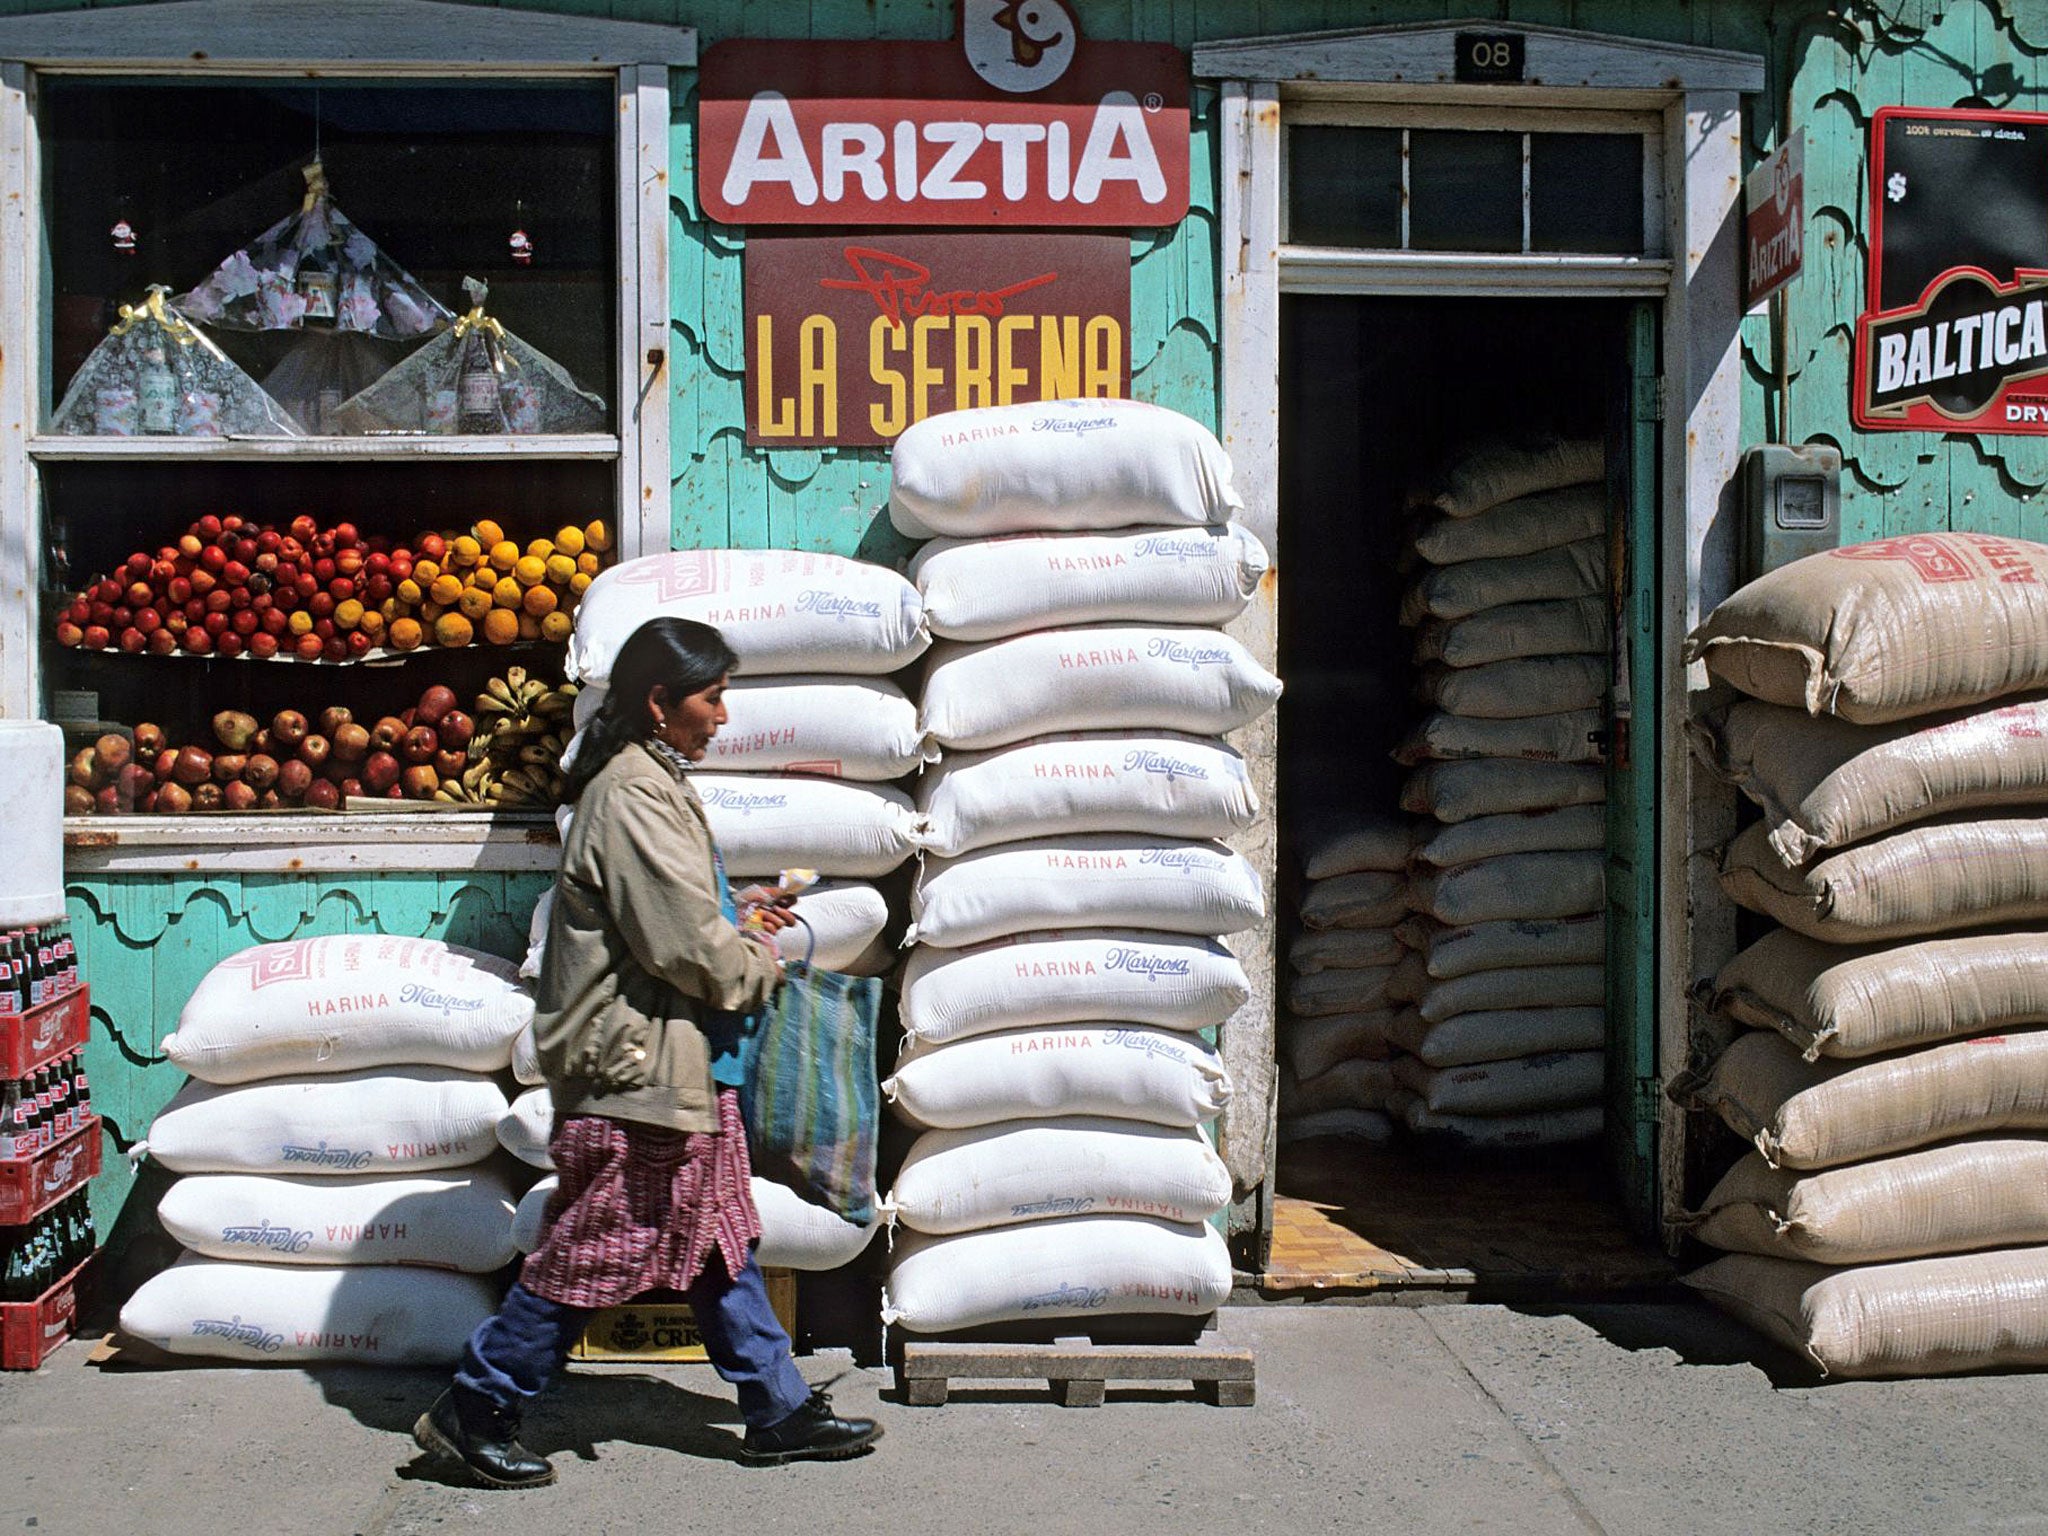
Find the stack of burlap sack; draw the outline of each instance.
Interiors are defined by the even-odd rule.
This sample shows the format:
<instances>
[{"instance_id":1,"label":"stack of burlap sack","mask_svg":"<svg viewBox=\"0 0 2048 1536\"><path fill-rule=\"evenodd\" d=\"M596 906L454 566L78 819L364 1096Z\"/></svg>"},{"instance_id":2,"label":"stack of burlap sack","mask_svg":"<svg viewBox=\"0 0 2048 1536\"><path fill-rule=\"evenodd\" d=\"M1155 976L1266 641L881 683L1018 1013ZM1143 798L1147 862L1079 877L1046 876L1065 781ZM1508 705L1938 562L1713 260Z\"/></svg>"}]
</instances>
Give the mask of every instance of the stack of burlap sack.
<instances>
[{"instance_id":1,"label":"stack of burlap sack","mask_svg":"<svg viewBox=\"0 0 2048 1536\"><path fill-rule=\"evenodd\" d=\"M1417 835L1407 896L1415 915L1399 929L1409 951L1387 983L1388 999L1402 1008L1388 1035L1397 1048L1389 1107L1409 1126L1486 1148L1561 1143L1598 1134L1604 1063L1604 943L1605 777L1600 744L1602 708L1610 677L1607 498L1599 443L1554 441L1537 447L1491 446L1455 461L1430 499L1413 542L1423 570L1404 600L1403 620L1415 625L1420 697L1433 710L1394 753L1414 770L1401 791L1401 809L1434 821Z\"/></svg>"},{"instance_id":2,"label":"stack of burlap sack","mask_svg":"<svg viewBox=\"0 0 2048 1536\"><path fill-rule=\"evenodd\" d=\"M1227 1104L1230 1081L1205 1035L1249 999L1250 982L1220 938L1254 925L1264 913L1260 882L1248 862L1217 840L1247 827L1259 810L1243 760L1220 738L1271 708L1280 684L1218 626L1243 611L1268 563L1258 539L1227 521L1237 506L1228 461L1210 432L1174 413L1127 401L1084 400L956 412L910 428L894 448L891 514L898 531L927 542L911 567L937 641L925 667L919 715L932 763L918 786L922 866L912 894L912 950L901 981L905 1045L882 1089L895 1115L918 1132L885 1202L894 1237L883 1319L922 1334L1024 1320L1108 1314L1208 1312L1229 1293L1228 1252L1210 1220L1231 1198L1230 1177L1203 1129Z\"/></svg>"},{"instance_id":3,"label":"stack of burlap sack","mask_svg":"<svg viewBox=\"0 0 2048 1536\"><path fill-rule=\"evenodd\" d=\"M1390 1061L1396 1012L1388 999L1388 985L1406 952L1397 932L1408 913L1408 870L1419 824L1407 818L1360 813L1330 818L1302 838L1302 892L1298 907L1300 929L1287 944L1288 974L1277 1035L1281 1065L1279 1139L1284 1142L1329 1135L1375 1143L1389 1139L1393 1125L1384 1111L1397 1088Z\"/></svg>"},{"instance_id":4,"label":"stack of burlap sack","mask_svg":"<svg viewBox=\"0 0 2048 1536\"><path fill-rule=\"evenodd\" d=\"M1729 1253L1688 1278L1703 1294L1837 1376L1884 1376L2048 1363L2048 1137L2048 855L2048 703L2035 696L2048 687L2048 547L1984 535L1938 534L1877 541L1806 558L1750 584L1719 607L1688 643L1718 684L1693 726L1697 752L1764 811L1724 852L1721 882L1734 901L1783 925L1740 953L1713 981L1712 1006L1744 1032L1706 1069L1676 1082L1673 1094L1713 1111L1753 1146L1687 1219L1699 1239Z\"/></svg>"},{"instance_id":5,"label":"stack of burlap sack","mask_svg":"<svg viewBox=\"0 0 2048 1536\"><path fill-rule=\"evenodd\" d=\"M206 974L163 1046L169 1061L192 1074L136 1148L182 1176L163 1197L158 1216L187 1255L139 1287L120 1313L122 1332L170 1352L242 1362L340 1360L389 1365L447 1364L500 1297L494 1274L515 1257L512 1215L531 1176L500 1153L496 1127L508 1108L504 1084L522 1035L529 1045L534 1006L509 962L438 941L366 934L262 944L229 957Z\"/></svg>"}]
</instances>

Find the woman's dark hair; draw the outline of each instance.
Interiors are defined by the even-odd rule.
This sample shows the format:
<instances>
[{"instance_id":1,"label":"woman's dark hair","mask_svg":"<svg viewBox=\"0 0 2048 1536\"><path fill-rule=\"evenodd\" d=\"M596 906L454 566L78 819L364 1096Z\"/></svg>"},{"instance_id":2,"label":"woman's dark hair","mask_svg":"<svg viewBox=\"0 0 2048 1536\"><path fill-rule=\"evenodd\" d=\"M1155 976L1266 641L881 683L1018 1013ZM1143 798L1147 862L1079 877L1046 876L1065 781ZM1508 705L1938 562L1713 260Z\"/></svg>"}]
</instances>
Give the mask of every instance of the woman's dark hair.
<instances>
[{"instance_id":1,"label":"woman's dark hair","mask_svg":"<svg viewBox=\"0 0 2048 1536\"><path fill-rule=\"evenodd\" d=\"M583 728L573 766L566 774L566 797L573 802L620 749L649 737L651 725L646 706L650 692L659 687L671 701L705 690L738 668L738 656L716 628L696 621L673 617L658 617L639 626L621 648L611 670L606 696L596 716Z\"/></svg>"}]
</instances>

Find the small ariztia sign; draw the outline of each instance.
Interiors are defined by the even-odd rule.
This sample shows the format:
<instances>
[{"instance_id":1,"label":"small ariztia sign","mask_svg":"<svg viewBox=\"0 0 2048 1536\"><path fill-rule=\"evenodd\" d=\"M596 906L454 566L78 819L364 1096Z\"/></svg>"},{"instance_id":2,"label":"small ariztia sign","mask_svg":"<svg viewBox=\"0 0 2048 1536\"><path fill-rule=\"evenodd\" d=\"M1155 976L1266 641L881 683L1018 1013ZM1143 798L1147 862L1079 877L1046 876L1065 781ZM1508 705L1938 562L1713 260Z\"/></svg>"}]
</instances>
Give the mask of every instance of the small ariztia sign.
<instances>
[{"instance_id":1,"label":"small ariztia sign","mask_svg":"<svg viewBox=\"0 0 2048 1536\"><path fill-rule=\"evenodd\" d=\"M1853 411L1858 427L2014 434L2048 433L2048 172L2048 114L1884 106L1872 126L1869 289L1857 329Z\"/></svg>"},{"instance_id":2,"label":"small ariztia sign","mask_svg":"<svg viewBox=\"0 0 2048 1536\"><path fill-rule=\"evenodd\" d=\"M757 445L886 445L912 423L955 409L1087 396L1125 397L1129 380L1129 241L1124 236L1091 234L880 233L842 236L753 235L745 246L747 442Z\"/></svg>"},{"instance_id":3,"label":"small ariztia sign","mask_svg":"<svg viewBox=\"0 0 2048 1536\"><path fill-rule=\"evenodd\" d=\"M699 95L698 197L711 218L730 224L1151 227L1177 224L1189 207L1189 78L1185 55L1168 45L1085 42L1069 6L1058 0L960 0L959 39L948 43L732 40L716 44L704 54Z\"/></svg>"}]
</instances>

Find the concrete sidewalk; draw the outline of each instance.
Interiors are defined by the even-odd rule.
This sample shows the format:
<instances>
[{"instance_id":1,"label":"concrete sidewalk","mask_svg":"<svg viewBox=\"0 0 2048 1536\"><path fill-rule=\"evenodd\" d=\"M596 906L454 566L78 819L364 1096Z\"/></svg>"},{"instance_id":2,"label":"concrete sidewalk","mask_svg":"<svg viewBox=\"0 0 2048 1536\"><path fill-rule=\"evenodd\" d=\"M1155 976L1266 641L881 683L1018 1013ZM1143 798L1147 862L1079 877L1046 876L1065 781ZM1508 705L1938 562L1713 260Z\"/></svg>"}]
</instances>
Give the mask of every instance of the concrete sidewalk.
<instances>
[{"instance_id":1,"label":"concrete sidewalk","mask_svg":"<svg viewBox=\"0 0 2048 1536\"><path fill-rule=\"evenodd\" d=\"M558 1486L520 1495L449 1484L411 1448L409 1425L441 1383L437 1375L336 1368L97 1370L74 1342L34 1376L0 1376L0 1530L214 1536L229 1531L388 1536L398 1533L820 1532L1103 1533L1423 1531L1691 1533L2048 1530L2048 1374L1917 1382L1816 1384L1743 1330L1692 1304L1660 1302L1537 1313L1488 1306L1231 1308L1222 1315L1221 1337L1259 1352L1258 1406L1246 1410L1198 1406L1182 1392L1115 1388L1101 1409L1058 1408L1042 1386L959 1392L941 1409L900 1406L890 1376L828 1353L801 1362L814 1383L836 1376L836 1402L882 1418L889 1434L873 1455L851 1463L758 1470L734 1462L739 1427L729 1392L706 1367L582 1369L530 1419L528 1440L562 1469Z\"/></svg>"}]
</instances>

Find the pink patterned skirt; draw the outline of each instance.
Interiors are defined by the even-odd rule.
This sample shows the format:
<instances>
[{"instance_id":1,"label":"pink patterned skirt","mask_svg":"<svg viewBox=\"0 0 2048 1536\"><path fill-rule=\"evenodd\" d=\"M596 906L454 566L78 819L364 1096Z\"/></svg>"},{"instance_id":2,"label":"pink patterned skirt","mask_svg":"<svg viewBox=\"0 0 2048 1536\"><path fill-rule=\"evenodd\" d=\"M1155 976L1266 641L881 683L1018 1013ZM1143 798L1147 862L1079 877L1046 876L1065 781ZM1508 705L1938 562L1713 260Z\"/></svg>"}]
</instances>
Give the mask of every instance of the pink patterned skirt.
<instances>
[{"instance_id":1,"label":"pink patterned skirt","mask_svg":"<svg viewBox=\"0 0 2048 1536\"><path fill-rule=\"evenodd\" d=\"M736 1092L718 1089L718 1132L684 1133L598 1116L572 1116L557 1123L549 1144L561 1185L548 1204L541 1243L521 1268L520 1284L538 1296L579 1309L613 1305L652 1289L685 1290L699 1277L713 1248L720 1252L727 1275L738 1275L762 1229L750 1191L750 1166Z\"/></svg>"}]
</instances>

